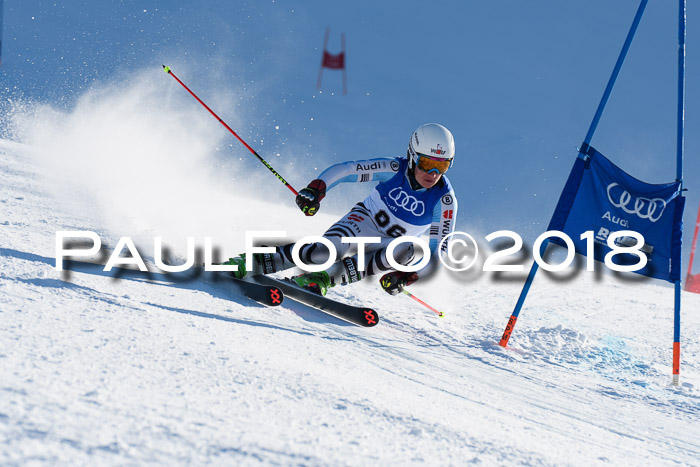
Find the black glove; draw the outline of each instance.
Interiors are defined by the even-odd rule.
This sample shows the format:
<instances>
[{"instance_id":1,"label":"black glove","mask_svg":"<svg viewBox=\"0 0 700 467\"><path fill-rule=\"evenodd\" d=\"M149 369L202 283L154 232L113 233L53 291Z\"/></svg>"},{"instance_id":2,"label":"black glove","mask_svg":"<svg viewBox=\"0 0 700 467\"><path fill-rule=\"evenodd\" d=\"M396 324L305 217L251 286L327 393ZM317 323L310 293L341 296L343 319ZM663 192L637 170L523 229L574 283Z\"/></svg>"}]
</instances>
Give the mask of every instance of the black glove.
<instances>
[{"instance_id":1,"label":"black glove","mask_svg":"<svg viewBox=\"0 0 700 467\"><path fill-rule=\"evenodd\" d=\"M391 295L395 295L402 292L404 287L413 283L418 280L418 274L415 272L409 272L393 271L381 276L380 283L384 290Z\"/></svg>"},{"instance_id":2,"label":"black glove","mask_svg":"<svg viewBox=\"0 0 700 467\"><path fill-rule=\"evenodd\" d=\"M325 197L326 191L326 185L324 181L319 179L315 179L304 189L300 190L296 198L296 203L303 213L307 216L313 216L318 210L320 206L320 201Z\"/></svg>"}]
</instances>

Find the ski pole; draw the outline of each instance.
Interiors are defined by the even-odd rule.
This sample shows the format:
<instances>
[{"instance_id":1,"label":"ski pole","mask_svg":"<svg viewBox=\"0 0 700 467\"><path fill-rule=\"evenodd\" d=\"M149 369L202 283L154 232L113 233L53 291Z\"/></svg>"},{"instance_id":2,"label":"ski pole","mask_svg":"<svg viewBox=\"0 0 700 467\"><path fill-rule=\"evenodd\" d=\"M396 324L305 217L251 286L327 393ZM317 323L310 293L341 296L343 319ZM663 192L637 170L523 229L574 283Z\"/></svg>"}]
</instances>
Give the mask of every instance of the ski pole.
<instances>
[{"instance_id":1,"label":"ski pole","mask_svg":"<svg viewBox=\"0 0 700 467\"><path fill-rule=\"evenodd\" d=\"M254 150L232 129L214 112L192 91L174 74L168 66L162 65L165 72L169 74L180 84L203 106L230 132L255 156L296 196L298 193L277 171Z\"/></svg>"},{"instance_id":2,"label":"ski pole","mask_svg":"<svg viewBox=\"0 0 700 467\"><path fill-rule=\"evenodd\" d=\"M437 310L421 300L404 288L403 292L416 301L429 309L434 312L437 313L440 318L444 317L444 313Z\"/></svg>"}]
</instances>

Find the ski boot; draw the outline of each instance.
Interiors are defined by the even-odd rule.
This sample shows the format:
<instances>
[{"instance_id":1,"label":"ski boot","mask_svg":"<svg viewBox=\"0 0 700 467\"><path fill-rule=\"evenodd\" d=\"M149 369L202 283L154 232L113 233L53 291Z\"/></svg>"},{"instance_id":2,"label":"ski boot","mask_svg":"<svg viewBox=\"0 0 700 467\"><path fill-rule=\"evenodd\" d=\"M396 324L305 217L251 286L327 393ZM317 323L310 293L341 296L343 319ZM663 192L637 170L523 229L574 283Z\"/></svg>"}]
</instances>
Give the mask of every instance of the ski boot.
<instances>
[{"instance_id":1,"label":"ski boot","mask_svg":"<svg viewBox=\"0 0 700 467\"><path fill-rule=\"evenodd\" d=\"M252 258L253 260L253 267L251 270L247 270L246 265L246 254L244 253L240 255L229 259L229 260L220 264L225 265L232 265L237 267L237 270L232 271L228 271L229 275L237 279L243 279L246 277L276 272L271 254L263 253L254 253Z\"/></svg>"},{"instance_id":2,"label":"ski boot","mask_svg":"<svg viewBox=\"0 0 700 467\"><path fill-rule=\"evenodd\" d=\"M320 271L318 272L312 272L293 277L290 279L300 287L321 296L325 296L329 288L331 288L336 285L326 271Z\"/></svg>"},{"instance_id":3,"label":"ski boot","mask_svg":"<svg viewBox=\"0 0 700 467\"><path fill-rule=\"evenodd\" d=\"M244 253L239 256L234 257L230 258L226 261L219 264L228 266L232 265L237 266L237 270L232 271L228 271L228 274L236 279L241 279L245 278L247 274L246 265L246 254Z\"/></svg>"}]
</instances>

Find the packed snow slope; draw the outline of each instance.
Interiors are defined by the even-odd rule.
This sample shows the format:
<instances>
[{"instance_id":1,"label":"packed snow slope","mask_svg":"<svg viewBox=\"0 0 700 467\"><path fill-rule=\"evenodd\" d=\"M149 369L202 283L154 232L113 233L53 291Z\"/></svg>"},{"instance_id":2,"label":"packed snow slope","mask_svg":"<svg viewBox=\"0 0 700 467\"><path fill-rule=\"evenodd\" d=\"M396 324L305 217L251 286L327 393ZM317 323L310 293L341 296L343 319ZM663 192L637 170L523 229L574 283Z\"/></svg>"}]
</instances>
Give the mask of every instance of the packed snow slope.
<instances>
[{"instance_id":1,"label":"packed snow slope","mask_svg":"<svg viewBox=\"0 0 700 467\"><path fill-rule=\"evenodd\" d=\"M331 291L331 297L377 308L382 320L375 328L361 329L291 301L278 308L265 308L241 296L224 283L184 280L160 272L106 271L98 264L77 262L67 274L55 270L57 230L95 230L109 250L122 235L132 237L147 260L153 260L153 236L161 235L177 257L184 249L186 236L211 237L223 256L241 251L246 230L286 230L290 239L322 232L337 216L332 201L347 198L352 188L336 187L315 218L303 218L284 187L262 167L221 157L217 147L224 135L212 133L209 116L177 114L184 106L160 96L151 102L143 86L126 90L117 100L107 92L86 96L69 115L42 108L16 109L12 139L0 140L0 461L1 465L122 464L244 464L362 465L451 464L697 464L700 457L700 345L695 338L700 332L700 296L683 293L682 386L671 387L672 289L656 282L622 280L609 275L576 274L566 280L537 277L507 350L496 345L522 286L522 276L499 280L482 272L460 277L446 274L412 287L413 293L447 313L441 320L405 296L389 297L372 280Z\"/></svg>"}]
</instances>

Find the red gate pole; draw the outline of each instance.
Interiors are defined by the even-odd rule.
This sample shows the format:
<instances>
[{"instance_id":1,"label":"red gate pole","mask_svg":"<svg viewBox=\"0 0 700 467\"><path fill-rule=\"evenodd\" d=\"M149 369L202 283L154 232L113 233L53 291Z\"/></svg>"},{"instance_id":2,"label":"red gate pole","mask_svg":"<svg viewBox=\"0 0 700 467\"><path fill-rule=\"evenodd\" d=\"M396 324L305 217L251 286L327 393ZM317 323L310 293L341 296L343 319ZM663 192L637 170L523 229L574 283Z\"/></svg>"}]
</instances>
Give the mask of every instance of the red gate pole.
<instances>
[{"instance_id":1,"label":"red gate pole","mask_svg":"<svg viewBox=\"0 0 700 467\"><path fill-rule=\"evenodd\" d=\"M700 207L699 205L698 213L691 250L687 274L685 284L685 290L689 290L689 286L691 282L692 278L692 268L694 260L698 234L700 227Z\"/></svg>"},{"instance_id":2,"label":"red gate pole","mask_svg":"<svg viewBox=\"0 0 700 467\"><path fill-rule=\"evenodd\" d=\"M322 57L319 73L317 84L317 89L321 88L322 81L322 77L324 65L324 61L328 42L330 29L331 28L327 27L324 41Z\"/></svg>"}]
</instances>

